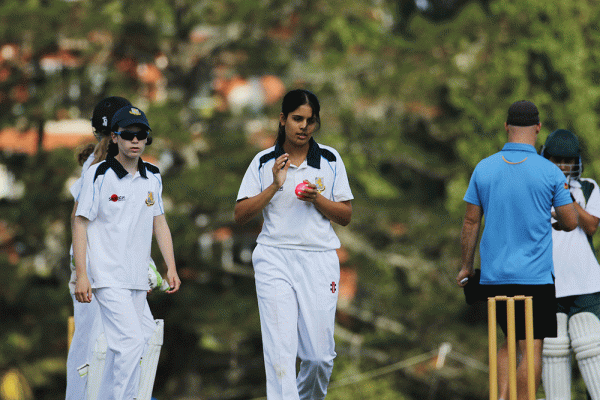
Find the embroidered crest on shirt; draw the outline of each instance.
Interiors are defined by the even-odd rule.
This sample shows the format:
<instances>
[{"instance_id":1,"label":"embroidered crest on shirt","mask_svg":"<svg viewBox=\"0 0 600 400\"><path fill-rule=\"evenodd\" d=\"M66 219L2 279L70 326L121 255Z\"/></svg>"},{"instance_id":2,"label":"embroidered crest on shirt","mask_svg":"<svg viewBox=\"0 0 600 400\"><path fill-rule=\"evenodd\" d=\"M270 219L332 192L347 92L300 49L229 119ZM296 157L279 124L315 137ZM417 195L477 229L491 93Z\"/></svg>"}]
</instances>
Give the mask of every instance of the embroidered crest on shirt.
<instances>
[{"instance_id":1,"label":"embroidered crest on shirt","mask_svg":"<svg viewBox=\"0 0 600 400\"><path fill-rule=\"evenodd\" d=\"M325 177L315 177L315 185L317 186L316 188L319 193L321 193L325 190L325 186L323 182L324 178Z\"/></svg>"},{"instance_id":2,"label":"embroidered crest on shirt","mask_svg":"<svg viewBox=\"0 0 600 400\"><path fill-rule=\"evenodd\" d=\"M150 207L151 205L152 207L155 203L153 195L153 192L150 191L149 190L147 199L145 200L145 204Z\"/></svg>"},{"instance_id":3,"label":"embroidered crest on shirt","mask_svg":"<svg viewBox=\"0 0 600 400\"><path fill-rule=\"evenodd\" d=\"M331 292L334 293L336 292L336 286L337 286L335 282L333 282L330 284Z\"/></svg>"}]
</instances>

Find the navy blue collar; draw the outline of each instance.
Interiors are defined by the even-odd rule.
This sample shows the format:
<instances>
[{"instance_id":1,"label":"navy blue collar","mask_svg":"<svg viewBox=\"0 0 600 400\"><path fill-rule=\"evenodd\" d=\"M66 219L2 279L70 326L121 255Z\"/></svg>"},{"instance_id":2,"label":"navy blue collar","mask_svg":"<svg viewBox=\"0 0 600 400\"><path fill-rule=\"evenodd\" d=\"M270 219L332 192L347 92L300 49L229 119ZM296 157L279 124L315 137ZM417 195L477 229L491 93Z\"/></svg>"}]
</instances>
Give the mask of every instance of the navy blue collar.
<instances>
[{"instance_id":1,"label":"navy blue collar","mask_svg":"<svg viewBox=\"0 0 600 400\"><path fill-rule=\"evenodd\" d=\"M107 155L106 162L109 167L113 169L117 176L121 179L128 175L127 171L113 155ZM140 157L138 160L138 170L141 176L147 179L147 176L145 164Z\"/></svg>"},{"instance_id":2,"label":"navy blue collar","mask_svg":"<svg viewBox=\"0 0 600 400\"><path fill-rule=\"evenodd\" d=\"M309 141L309 147L306 159L308 165L314 168L320 169L321 154L321 150L319 146L312 136ZM278 157L285 153L285 151L278 141L275 146L274 154L274 158Z\"/></svg>"}]
</instances>

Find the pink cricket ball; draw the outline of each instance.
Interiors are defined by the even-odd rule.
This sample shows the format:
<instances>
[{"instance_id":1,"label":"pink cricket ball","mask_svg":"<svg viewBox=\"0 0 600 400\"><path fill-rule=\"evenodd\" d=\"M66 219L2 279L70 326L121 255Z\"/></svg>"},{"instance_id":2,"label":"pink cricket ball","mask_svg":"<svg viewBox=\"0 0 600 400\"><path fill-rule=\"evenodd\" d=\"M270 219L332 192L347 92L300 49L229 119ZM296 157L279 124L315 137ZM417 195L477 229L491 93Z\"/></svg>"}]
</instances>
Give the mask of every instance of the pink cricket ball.
<instances>
[{"instance_id":1,"label":"pink cricket ball","mask_svg":"<svg viewBox=\"0 0 600 400\"><path fill-rule=\"evenodd\" d=\"M302 182L296 186L295 191L296 196L301 197L303 197L302 193L304 190L305 189L309 187L307 183L303 182Z\"/></svg>"}]
</instances>

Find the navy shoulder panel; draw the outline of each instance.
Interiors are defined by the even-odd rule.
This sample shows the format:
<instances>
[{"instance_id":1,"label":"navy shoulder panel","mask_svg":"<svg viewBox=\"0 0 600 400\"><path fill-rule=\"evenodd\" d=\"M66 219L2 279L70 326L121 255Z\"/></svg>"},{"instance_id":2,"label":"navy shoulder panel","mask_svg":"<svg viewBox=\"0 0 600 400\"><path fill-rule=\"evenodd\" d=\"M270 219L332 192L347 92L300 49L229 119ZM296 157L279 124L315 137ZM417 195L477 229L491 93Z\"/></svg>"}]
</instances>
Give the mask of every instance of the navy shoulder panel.
<instances>
[{"instance_id":1,"label":"navy shoulder panel","mask_svg":"<svg viewBox=\"0 0 600 400\"><path fill-rule=\"evenodd\" d=\"M147 170L154 174L159 174L160 172L158 167L154 165L149 163L145 163L145 166Z\"/></svg>"},{"instance_id":2,"label":"navy shoulder panel","mask_svg":"<svg viewBox=\"0 0 600 400\"><path fill-rule=\"evenodd\" d=\"M100 175L104 175L106 172L110 167L110 165L106 162L104 162L100 164L96 170L94 178L94 182Z\"/></svg>"},{"instance_id":3,"label":"navy shoulder panel","mask_svg":"<svg viewBox=\"0 0 600 400\"><path fill-rule=\"evenodd\" d=\"M330 162L334 162L338 160L337 159L334 153L326 149L322 148L320 148L321 156L323 157Z\"/></svg>"},{"instance_id":4,"label":"navy shoulder panel","mask_svg":"<svg viewBox=\"0 0 600 400\"><path fill-rule=\"evenodd\" d=\"M277 156L277 154L275 150L272 151L260 157L259 162L259 169L261 168L263 164L264 164L270 160L276 158Z\"/></svg>"}]
</instances>

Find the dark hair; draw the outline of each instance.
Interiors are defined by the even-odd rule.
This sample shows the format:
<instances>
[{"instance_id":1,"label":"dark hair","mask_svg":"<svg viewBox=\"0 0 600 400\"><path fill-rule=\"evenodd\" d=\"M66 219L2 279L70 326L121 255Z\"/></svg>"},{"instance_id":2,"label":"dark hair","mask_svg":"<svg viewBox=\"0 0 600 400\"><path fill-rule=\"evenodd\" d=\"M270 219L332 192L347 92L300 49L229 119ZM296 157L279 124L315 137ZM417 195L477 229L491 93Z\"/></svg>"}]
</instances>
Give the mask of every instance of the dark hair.
<instances>
[{"instance_id":1,"label":"dark hair","mask_svg":"<svg viewBox=\"0 0 600 400\"><path fill-rule=\"evenodd\" d=\"M288 92L284 97L282 103L282 112L285 118L287 118L288 114L303 105L309 105L313 112L312 116L315 118L317 126L315 132L319 129L321 124L320 117L320 105L318 99L315 94L307 90L301 89L296 89ZM280 122L276 142L281 146L283 146L285 139L285 128Z\"/></svg>"},{"instance_id":2,"label":"dark hair","mask_svg":"<svg viewBox=\"0 0 600 400\"><path fill-rule=\"evenodd\" d=\"M107 156L116 157L118 154L119 153L119 149L117 143L114 143L112 139L110 139L109 143L108 141L107 152Z\"/></svg>"}]
</instances>

